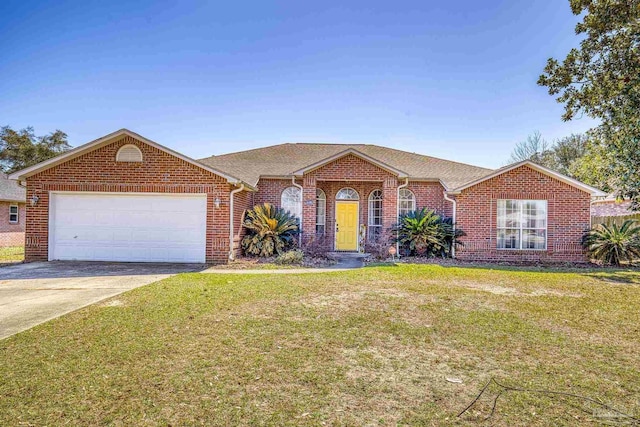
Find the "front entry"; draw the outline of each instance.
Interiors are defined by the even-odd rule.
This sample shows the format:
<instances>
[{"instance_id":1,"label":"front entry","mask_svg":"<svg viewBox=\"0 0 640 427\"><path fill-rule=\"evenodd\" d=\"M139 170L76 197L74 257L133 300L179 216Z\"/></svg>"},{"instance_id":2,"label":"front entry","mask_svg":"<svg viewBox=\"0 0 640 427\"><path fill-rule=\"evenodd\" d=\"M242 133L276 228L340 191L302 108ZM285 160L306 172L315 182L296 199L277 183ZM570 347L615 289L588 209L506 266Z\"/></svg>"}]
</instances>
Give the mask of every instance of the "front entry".
<instances>
[{"instance_id":1,"label":"front entry","mask_svg":"<svg viewBox=\"0 0 640 427\"><path fill-rule=\"evenodd\" d=\"M358 219L359 201L336 201L336 218L335 249L339 251L358 251L358 227L359 229Z\"/></svg>"}]
</instances>

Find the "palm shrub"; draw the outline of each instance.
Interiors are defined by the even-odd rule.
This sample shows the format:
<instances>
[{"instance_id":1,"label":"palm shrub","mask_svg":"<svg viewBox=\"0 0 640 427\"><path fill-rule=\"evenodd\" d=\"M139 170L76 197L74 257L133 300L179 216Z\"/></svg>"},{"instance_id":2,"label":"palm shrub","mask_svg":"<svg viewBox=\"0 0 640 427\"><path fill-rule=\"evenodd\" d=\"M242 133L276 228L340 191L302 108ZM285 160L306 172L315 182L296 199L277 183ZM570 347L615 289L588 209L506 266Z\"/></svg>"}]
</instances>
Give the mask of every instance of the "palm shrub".
<instances>
[{"instance_id":1,"label":"palm shrub","mask_svg":"<svg viewBox=\"0 0 640 427\"><path fill-rule=\"evenodd\" d=\"M281 255L282 253L295 246L297 236L299 232L299 228L298 219L287 212L268 203L261 205L257 205L247 211L243 225L247 230L247 234L242 240L241 245L245 254L263 257L269 257L275 254Z\"/></svg>"},{"instance_id":2,"label":"palm shrub","mask_svg":"<svg viewBox=\"0 0 640 427\"><path fill-rule=\"evenodd\" d=\"M463 235L462 230L456 230L451 218L444 218L435 213L435 211L422 208L422 209L410 212L400 217L398 224L393 228L394 240L400 244L410 255L432 256L440 256L444 257L451 255L451 249L454 244L460 244L457 238Z\"/></svg>"},{"instance_id":3,"label":"palm shrub","mask_svg":"<svg viewBox=\"0 0 640 427\"><path fill-rule=\"evenodd\" d=\"M610 224L597 224L583 236L582 243L590 259L613 265L620 266L623 261L630 262L634 260L640 259L640 229L635 220L625 220L620 226L614 223Z\"/></svg>"}]
</instances>

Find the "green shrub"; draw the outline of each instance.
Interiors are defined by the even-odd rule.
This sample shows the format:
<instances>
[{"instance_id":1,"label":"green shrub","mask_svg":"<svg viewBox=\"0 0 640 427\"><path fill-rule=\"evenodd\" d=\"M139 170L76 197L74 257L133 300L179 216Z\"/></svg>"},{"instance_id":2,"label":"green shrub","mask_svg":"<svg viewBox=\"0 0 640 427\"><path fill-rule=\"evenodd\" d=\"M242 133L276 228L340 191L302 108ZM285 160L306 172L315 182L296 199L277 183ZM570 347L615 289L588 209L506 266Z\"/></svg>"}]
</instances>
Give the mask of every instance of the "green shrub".
<instances>
[{"instance_id":1,"label":"green shrub","mask_svg":"<svg viewBox=\"0 0 640 427\"><path fill-rule=\"evenodd\" d=\"M291 248L295 246L297 236L299 232L298 219L282 209L277 208L270 204L265 203L247 211L243 225L247 230L247 234L242 240L241 245L245 254L263 257L269 257L275 254L279 255Z\"/></svg>"},{"instance_id":2,"label":"green shrub","mask_svg":"<svg viewBox=\"0 0 640 427\"><path fill-rule=\"evenodd\" d=\"M415 255L432 257L437 256L445 257L450 256L451 250L453 244L460 244L457 238L463 235L462 231L456 230L451 219L441 217L435 213L435 211L422 208L422 209L410 212L400 217L399 223L393 228L394 240L399 243L404 252L409 255Z\"/></svg>"},{"instance_id":3,"label":"green shrub","mask_svg":"<svg viewBox=\"0 0 640 427\"><path fill-rule=\"evenodd\" d=\"M634 220L625 220L619 227L616 223L608 224L597 224L583 236L582 243L590 259L613 265L620 266L623 261L631 261L640 259L640 228Z\"/></svg>"},{"instance_id":4,"label":"green shrub","mask_svg":"<svg viewBox=\"0 0 640 427\"><path fill-rule=\"evenodd\" d=\"M275 262L277 264L284 265L301 264L304 258L304 254L300 249L295 249L284 253L276 257Z\"/></svg>"}]
</instances>

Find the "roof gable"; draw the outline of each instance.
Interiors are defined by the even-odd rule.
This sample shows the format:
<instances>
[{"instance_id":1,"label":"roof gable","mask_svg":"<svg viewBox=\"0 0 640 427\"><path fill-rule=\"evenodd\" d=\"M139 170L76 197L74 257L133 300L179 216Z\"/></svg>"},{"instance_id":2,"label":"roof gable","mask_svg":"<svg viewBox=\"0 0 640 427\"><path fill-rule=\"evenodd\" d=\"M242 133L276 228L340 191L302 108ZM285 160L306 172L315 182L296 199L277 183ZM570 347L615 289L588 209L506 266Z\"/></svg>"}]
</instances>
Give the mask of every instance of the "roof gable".
<instances>
[{"instance_id":1,"label":"roof gable","mask_svg":"<svg viewBox=\"0 0 640 427\"><path fill-rule=\"evenodd\" d=\"M398 178L403 178L408 177L406 173L361 152L351 147L350 148L331 156L304 167L293 172L293 175L301 176L321 168L326 165L337 160L344 158L350 155L354 156L374 165L394 175L398 176Z\"/></svg>"},{"instance_id":2,"label":"roof gable","mask_svg":"<svg viewBox=\"0 0 640 427\"><path fill-rule=\"evenodd\" d=\"M572 178L530 161L526 160L509 165L495 171L485 176L469 182L450 191L453 194L458 194L466 189L515 169L526 166L541 173L571 186L580 190L588 193L595 197L605 196L607 194L600 190L590 186Z\"/></svg>"},{"instance_id":3,"label":"roof gable","mask_svg":"<svg viewBox=\"0 0 640 427\"><path fill-rule=\"evenodd\" d=\"M215 174L225 179L232 184L241 184L242 180L210 166L201 163L184 155L159 144L127 129L122 129L75 148L62 154L19 171L15 172L9 176L10 179L19 180L25 179L36 174L66 162L87 153L112 143L126 136L128 136L169 154L197 167Z\"/></svg>"}]
</instances>

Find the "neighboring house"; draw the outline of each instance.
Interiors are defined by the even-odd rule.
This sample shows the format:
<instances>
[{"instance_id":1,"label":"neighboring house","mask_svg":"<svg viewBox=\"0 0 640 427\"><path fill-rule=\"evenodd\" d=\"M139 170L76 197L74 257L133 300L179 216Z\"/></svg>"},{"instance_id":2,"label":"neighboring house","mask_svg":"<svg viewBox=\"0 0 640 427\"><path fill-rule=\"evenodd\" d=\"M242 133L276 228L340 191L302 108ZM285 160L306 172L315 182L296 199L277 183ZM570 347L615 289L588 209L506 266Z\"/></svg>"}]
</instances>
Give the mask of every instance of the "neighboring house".
<instances>
[{"instance_id":1,"label":"neighboring house","mask_svg":"<svg viewBox=\"0 0 640 427\"><path fill-rule=\"evenodd\" d=\"M606 198L597 199L592 202L591 211L592 217L602 218L605 217L616 217L633 215L637 213L631 210L631 201L627 200L620 200L613 194L609 194Z\"/></svg>"},{"instance_id":2,"label":"neighboring house","mask_svg":"<svg viewBox=\"0 0 640 427\"><path fill-rule=\"evenodd\" d=\"M287 144L194 160L127 130L122 129L10 176L27 184L27 260L77 260L224 262L236 254L243 232L242 221L245 211L255 204L267 202L283 207L300 218L303 240L307 242L322 235L330 250L357 251L360 243L358 235L363 225L367 228L367 239L374 239L397 222L398 215L423 206L456 219L457 226L467 233L456 257L467 260L579 262L586 260L579 241L590 224L590 203L593 196L605 196L599 190L530 162L522 162L497 170L492 170L374 145Z\"/></svg>"},{"instance_id":3,"label":"neighboring house","mask_svg":"<svg viewBox=\"0 0 640 427\"><path fill-rule=\"evenodd\" d=\"M0 247L23 246L25 242L25 225L26 213L25 209L26 191L24 187L19 186L18 182L8 179L6 175L0 173Z\"/></svg>"}]
</instances>

